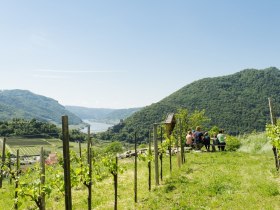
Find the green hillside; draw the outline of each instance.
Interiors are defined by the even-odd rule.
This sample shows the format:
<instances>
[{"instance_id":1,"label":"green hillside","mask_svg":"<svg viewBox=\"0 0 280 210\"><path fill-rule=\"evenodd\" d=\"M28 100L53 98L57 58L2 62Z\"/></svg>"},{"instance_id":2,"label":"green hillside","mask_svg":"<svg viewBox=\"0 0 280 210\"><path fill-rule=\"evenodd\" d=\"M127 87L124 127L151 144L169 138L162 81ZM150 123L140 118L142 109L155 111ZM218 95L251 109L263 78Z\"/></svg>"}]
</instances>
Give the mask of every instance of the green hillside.
<instances>
[{"instance_id":1,"label":"green hillside","mask_svg":"<svg viewBox=\"0 0 280 210\"><path fill-rule=\"evenodd\" d=\"M182 88L159 102L146 107L125 120L124 124L115 126L109 138L124 140L134 139L132 134L136 129L141 139L147 137L149 129L153 123L162 121L169 112L175 112L179 108L185 108L192 112L195 110L201 110L205 109L205 113L211 120L204 130L216 125L225 129L227 133L234 134L250 132L254 130L259 131L264 131L266 122L269 122L269 116L268 97L272 98L275 106L276 114L279 109L280 96L280 71L276 68L272 67L263 70L247 69L231 75L212 78L207 78L196 81Z\"/></svg>"},{"instance_id":2,"label":"green hillside","mask_svg":"<svg viewBox=\"0 0 280 210\"><path fill-rule=\"evenodd\" d=\"M76 106L65 106L66 109L80 117L82 119L89 119L94 120L97 122L101 122L115 124L120 122L120 119L125 119L130 116L134 113L141 109L139 108L120 109L116 109L96 108L91 108Z\"/></svg>"},{"instance_id":3,"label":"green hillside","mask_svg":"<svg viewBox=\"0 0 280 210\"><path fill-rule=\"evenodd\" d=\"M72 113L65 109L66 108L53 99L44 96L38 95L26 90L2 90L0 93L0 121L10 120L14 118L33 119L33 118L44 121L48 121L57 123L61 124L61 115L69 115L69 124L77 124L81 123L81 119Z\"/></svg>"}]
</instances>

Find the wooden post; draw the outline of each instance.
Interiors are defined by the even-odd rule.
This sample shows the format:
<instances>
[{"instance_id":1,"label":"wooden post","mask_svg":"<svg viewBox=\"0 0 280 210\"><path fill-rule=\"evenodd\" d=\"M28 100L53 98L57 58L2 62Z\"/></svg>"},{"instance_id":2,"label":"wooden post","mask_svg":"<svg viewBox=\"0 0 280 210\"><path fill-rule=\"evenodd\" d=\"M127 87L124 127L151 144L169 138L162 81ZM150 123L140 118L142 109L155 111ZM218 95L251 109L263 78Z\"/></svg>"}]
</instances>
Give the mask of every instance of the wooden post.
<instances>
[{"instance_id":1,"label":"wooden post","mask_svg":"<svg viewBox=\"0 0 280 210\"><path fill-rule=\"evenodd\" d=\"M82 154L81 145L81 141L79 141L79 157L82 158Z\"/></svg>"},{"instance_id":2,"label":"wooden post","mask_svg":"<svg viewBox=\"0 0 280 210\"><path fill-rule=\"evenodd\" d=\"M19 149L17 149L16 163L16 167L15 182L15 210L19 209L18 208L18 189L17 191L18 187L19 171L20 166L19 159Z\"/></svg>"},{"instance_id":3,"label":"wooden post","mask_svg":"<svg viewBox=\"0 0 280 210\"><path fill-rule=\"evenodd\" d=\"M270 115L271 120L271 124L274 125L276 124L276 119L274 115L273 108L271 100L271 98L268 98L269 103Z\"/></svg>"},{"instance_id":4,"label":"wooden post","mask_svg":"<svg viewBox=\"0 0 280 210\"><path fill-rule=\"evenodd\" d=\"M45 183L45 165L44 150L42 146L41 148L40 162L41 170L41 174L40 172L41 180L41 187L44 187ZM41 192L41 199L40 197L41 202L41 206L40 210L45 210L45 192Z\"/></svg>"},{"instance_id":5,"label":"wooden post","mask_svg":"<svg viewBox=\"0 0 280 210\"><path fill-rule=\"evenodd\" d=\"M169 156L170 170L170 174L172 171L172 149L171 136L170 138L170 145L168 146L169 150Z\"/></svg>"},{"instance_id":6,"label":"wooden post","mask_svg":"<svg viewBox=\"0 0 280 210\"><path fill-rule=\"evenodd\" d=\"M163 152L162 143L163 139L162 126L160 128L160 140L161 144L160 159L160 176L162 182L163 179Z\"/></svg>"},{"instance_id":7,"label":"wooden post","mask_svg":"<svg viewBox=\"0 0 280 210\"><path fill-rule=\"evenodd\" d=\"M81 143L79 140L79 152L80 162L81 160L80 164L81 172L83 170L83 166L82 153L81 147ZM83 174L81 173L80 177L80 181L82 181Z\"/></svg>"},{"instance_id":8,"label":"wooden post","mask_svg":"<svg viewBox=\"0 0 280 210\"><path fill-rule=\"evenodd\" d=\"M177 153L176 152L177 159L178 167L181 168L181 154L179 152L179 138L180 132L179 134L177 133L176 143L176 147Z\"/></svg>"},{"instance_id":9,"label":"wooden post","mask_svg":"<svg viewBox=\"0 0 280 210\"><path fill-rule=\"evenodd\" d=\"M88 125L88 134L87 139L88 137L87 145L87 149L88 153L87 154L88 158L87 158L89 161L89 151L91 144L90 131L90 125Z\"/></svg>"},{"instance_id":10,"label":"wooden post","mask_svg":"<svg viewBox=\"0 0 280 210\"><path fill-rule=\"evenodd\" d=\"M0 170L0 188L2 188L3 175L3 171L2 171L4 167L5 163L5 159L6 155L5 152L6 142L6 138L4 138L3 141L2 156L2 162Z\"/></svg>"},{"instance_id":11,"label":"wooden post","mask_svg":"<svg viewBox=\"0 0 280 210\"><path fill-rule=\"evenodd\" d=\"M181 163L184 164L185 157L184 156L185 152L184 154L184 142L182 136L182 122L180 118L179 120L180 134L180 139L181 153Z\"/></svg>"},{"instance_id":12,"label":"wooden post","mask_svg":"<svg viewBox=\"0 0 280 210\"><path fill-rule=\"evenodd\" d=\"M9 153L8 158L8 163L9 171L12 171L12 166L11 157L11 153ZM10 178L9 183L12 184L12 176L10 176Z\"/></svg>"},{"instance_id":13,"label":"wooden post","mask_svg":"<svg viewBox=\"0 0 280 210\"><path fill-rule=\"evenodd\" d=\"M137 155L138 157L137 152L137 142L136 131L135 133L135 137L134 135L135 139L135 165L134 170L135 168L134 173L134 200L136 204L137 202Z\"/></svg>"},{"instance_id":14,"label":"wooden post","mask_svg":"<svg viewBox=\"0 0 280 210\"><path fill-rule=\"evenodd\" d=\"M278 151L276 147L274 145L272 148L274 155L275 161L275 165L278 172L279 170L280 164L279 160ZM270 115L271 120L271 124L274 125L276 124L276 120L274 116L273 110L272 103L270 98L268 98L269 103Z\"/></svg>"},{"instance_id":15,"label":"wooden post","mask_svg":"<svg viewBox=\"0 0 280 210\"><path fill-rule=\"evenodd\" d=\"M149 130L149 145L148 154L149 158L148 163L148 188L150 192L151 190L151 162L150 157L152 156L151 145L151 130Z\"/></svg>"},{"instance_id":16,"label":"wooden post","mask_svg":"<svg viewBox=\"0 0 280 210\"><path fill-rule=\"evenodd\" d=\"M72 210L72 205L71 186L70 167L69 141L69 135L68 120L68 116L62 116L62 128L63 146L63 157L64 163L63 161L64 167L64 176L65 194L65 209L68 210Z\"/></svg>"},{"instance_id":17,"label":"wooden post","mask_svg":"<svg viewBox=\"0 0 280 210\"><path fill-rule=\"evenodd\" d=\"M117 196L118 188L117 190L118 186L118 158L116 155L116 170L117 170L115 175L114 173L114 185L115 197L114 210L117 210Z\"/></svg>"},{"instance_id":18,"label":"wooden post","mask_svg":"<svg viewBox=\"0 0 280 210\"><path fill-rule=\"evenodd\" d=\"M92 198L92 149L91 145L90 130L90 126L88 126L88 146L87 144L88 150L88 158L87 162L89 167L89 179L90 181L89 180L88 193L88 210L91 210Z\"/></svg>"},{"instance_id":19,"label":"wooden post","mask_svg":"<svg viewBox=\"0 0 280 210\"><path fill-rule=\"evenodd\" d=\"M155 122L153 125L153 131L154 135L153 136L154 140L154 144L155 160L155 181L157 187L159 184L159 174L158 159L158 149L157 134L157 125Z\"/></svg>"}]
</instances>

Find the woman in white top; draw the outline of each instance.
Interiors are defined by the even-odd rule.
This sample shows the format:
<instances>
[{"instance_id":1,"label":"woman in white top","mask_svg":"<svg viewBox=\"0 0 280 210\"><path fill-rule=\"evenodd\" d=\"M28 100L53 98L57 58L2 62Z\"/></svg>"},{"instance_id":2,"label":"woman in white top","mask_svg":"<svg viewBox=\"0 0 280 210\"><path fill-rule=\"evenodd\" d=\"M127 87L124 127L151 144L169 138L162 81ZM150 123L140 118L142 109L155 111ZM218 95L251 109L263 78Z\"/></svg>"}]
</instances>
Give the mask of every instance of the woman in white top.
<instances>
[{"instance_id":1,"label":"woman in white top","mask_svg":"<svg viewBox=\"0 0 280 210\"><path fill-rule=\"evenodd\" d=\"M187 147L191 147L193 143L193 141L192 132L190 131L189 130L186 136L186 145Z\"/></svg>"}]
</instances>

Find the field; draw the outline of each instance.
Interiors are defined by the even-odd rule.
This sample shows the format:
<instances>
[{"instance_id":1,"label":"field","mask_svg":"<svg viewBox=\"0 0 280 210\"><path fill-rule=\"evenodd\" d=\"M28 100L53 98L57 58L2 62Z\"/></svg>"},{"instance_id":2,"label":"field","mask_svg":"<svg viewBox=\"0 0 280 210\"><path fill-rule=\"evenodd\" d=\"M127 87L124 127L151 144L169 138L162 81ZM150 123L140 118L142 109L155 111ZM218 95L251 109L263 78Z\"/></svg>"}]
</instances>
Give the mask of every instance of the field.
<instances>
[{"instance_id":1,"label":"field","mask_svg":"<svg viewBox=\"0 0 280 210\"><path fill-rule=\"evenodd\" d=\"M18 148L19 150L20 156L36 156L40 155L41 146L42 147L43 147L45 151L53 153L57 152L61 153L62 151L62 141L58 139L44 138L26 138L14 137L10 137L6 139L6 143L7 151L11 152L11 154L16 155L16 152ZM73 151L78 151L79 148L78 143L72 142L70 142L70 149L75 150ZM0 148L2 151L2 139L0 139ZM84 144L82 144L82 148L84 148L87 146Z\"/></svg>"},{"instance_id":2,"label":"field","mask_svg":"<svg viewBox=\"0 0 280 210\"><path fill-rule=\"evenodd\" d=\"M123 159L119 162L121 166L127 168L119 177L118 204L119 209L195 209L230 209L234 210L247 209L280 209L280 181L279 174L274 168L274 159L270 149L264 150L265 146L267 142L262 135L255 135L254 137L244 137L242 151L234 152L203 152L199 153L195 152L186 153L186 162L180 169L177 164L177 159L174 155L172 159L173 165L172 173L169 172L168 156L164 156L163 173L163 181L160 181L160 186L156 187L154 179L154 164L152 164L152 189L150 193L148 190L148 175L147 162L139 161L138 168L138 203L134 204L134 183L133 185L134 170L133 166L134 158ZM92 197L93 201L93 209L103 209L101 210L113 209L114 205L114 196L112 175L102 181L94 184ZM87 189L82 185L72 189L73 209L82 210L87 208ZM14 192L13 190L14 186L8 184L6 179L3 184L4 188L0 190L0 209L12 209ZM47 199L47 209L64 209L64 198L61 194L56 194ZM31 209L32 203L27 200L20 209ZM256 143L254 147L251 142L247 139L254 138Z\"/></svg>"}]
</instances>

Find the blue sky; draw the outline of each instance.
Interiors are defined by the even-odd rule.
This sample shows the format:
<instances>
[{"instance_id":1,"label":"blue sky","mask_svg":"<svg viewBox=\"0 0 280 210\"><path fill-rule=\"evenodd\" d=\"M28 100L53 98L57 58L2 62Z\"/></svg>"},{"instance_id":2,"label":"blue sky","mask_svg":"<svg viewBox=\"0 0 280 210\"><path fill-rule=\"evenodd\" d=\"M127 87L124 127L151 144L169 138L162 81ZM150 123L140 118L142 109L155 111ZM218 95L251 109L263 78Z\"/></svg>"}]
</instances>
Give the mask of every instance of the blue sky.
<instances>
[{"instance_id":1,"label":"blue sky","mask_svg":"<svg viewBox=\"0 0 280 210\"><path fill-rule=\"evenodd\" d=\"M56 99L63 105L76 105L89 107L124 108L145 106L157 102L182 87L196 80L207 77L213 77L231 74L247 68L254 68L261 69L273 66L280 68L280 29L279 25L280 17L280 1L276 0L168 0L100 0L78 1L36 0L16 1L0 0L0 89L24 89Z\"/></svg>"}]
</instances>

